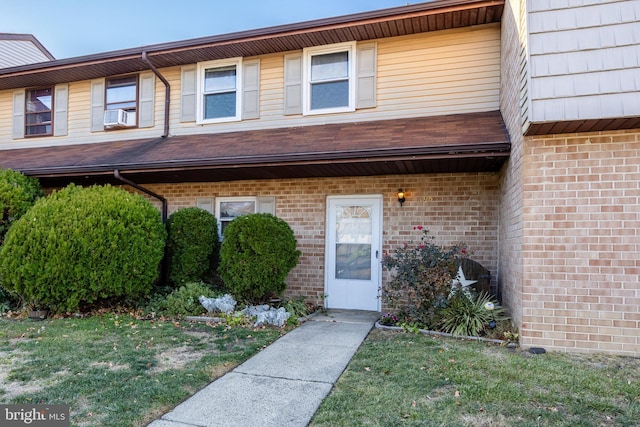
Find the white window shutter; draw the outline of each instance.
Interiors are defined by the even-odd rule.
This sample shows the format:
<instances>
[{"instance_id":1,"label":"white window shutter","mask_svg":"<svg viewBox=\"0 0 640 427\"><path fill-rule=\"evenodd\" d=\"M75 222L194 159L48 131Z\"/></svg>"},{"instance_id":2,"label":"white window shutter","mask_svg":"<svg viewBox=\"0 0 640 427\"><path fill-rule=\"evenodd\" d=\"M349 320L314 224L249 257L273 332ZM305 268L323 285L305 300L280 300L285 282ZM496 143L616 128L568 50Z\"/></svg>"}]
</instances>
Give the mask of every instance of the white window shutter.
<instances>
[{"instance_id":1,"label":"white window shutter","mask_svg":"<svg viewBox=\"0 0 640 427\"><path fill-rule=\"evenodd\" d=\"M54 136L66 136L68 133L68 102L69 84L55 85L54 102L54 112L53 123L54 127L53 132Z\"/></svg>"},{"instance_id":2,"label":"white window shutter","mask_svg":"<svg viewBox=\"0 0 640 427\"><path fill-rule=\"evenodd\" d=\"M139 92L138 123L138 127L142 128L155 126L154 125L155 88L155 74L151 73L142 73L139 77Z\"/></svg>"},{"instance_id":3,"label":"white window shutter","mask_svg":"<svg viewBox=\"0 0 640 427\"><path fill-rule=\"evenodd\" d=\"M24 138L25 134L25 90L18 90L13 93L13 124L12 137L15 139Z\"/></svg>"},{"instance_id":4,"label":"white window shutter","mask_svg":"<svg viewBox=\"0 0 640 427\"><path fill-rule=\"evenodd\" d=\"M267 213L275 215L275 210L276 198L272 196L257 197L257 204L256 209L257 213Z\"/></svg>"},{"instance_id":5,"label":"white window shutter","mask_svg":"<svg viewBox=\"0 0 640 427\"><path fill-rule=\"evenodd\" d=\"M91 132L104 131L104 109L105 87L105 79L98 79L91 81Z\"/></svg>"},{"instance_id":6,"label":"white window shutter","mask_svg":"<svg viewBox=\"0 0 640 427\"><path fill-rule=\"evenodd\" d=\"M243 86L242 91L242 119L255 119L259 118L260 78L260 63L258 59L242 61L243 71L242 82Z\"/></svg>"},{"instance_id":7,"label":"white window shutter","mask_svg":"<svg viewBox=\"0 0 640 427\"><path fill-rule=\"evenodd\" d=\"M296 53L294 54L289 54L284 56L284 114L287 115L302 114L302 53Z\"/></svg>"},{"instance_id":8,"label":"white window shutter","mask_svg":"<svg viewBox=\"0 0 640 427\"><path fill-rule=\"evenodd\" d=\"M376 106L376 76L377 48L375 43L367 43L365 44L358 44L357 49L357 65L356 100L356 108L372 108Z\"/></svg>"},{"instance_id":9,"label":"white window shutter","mask_svg":"<svg viewBox=\"0 0 640 427\"><path fill-rule=\"evenodd\" d=\"M196 121L197 82L197 69L195 65L187 66L181 68L181 103L180 122L187 122Z\"/></svg>"}]
</instances>

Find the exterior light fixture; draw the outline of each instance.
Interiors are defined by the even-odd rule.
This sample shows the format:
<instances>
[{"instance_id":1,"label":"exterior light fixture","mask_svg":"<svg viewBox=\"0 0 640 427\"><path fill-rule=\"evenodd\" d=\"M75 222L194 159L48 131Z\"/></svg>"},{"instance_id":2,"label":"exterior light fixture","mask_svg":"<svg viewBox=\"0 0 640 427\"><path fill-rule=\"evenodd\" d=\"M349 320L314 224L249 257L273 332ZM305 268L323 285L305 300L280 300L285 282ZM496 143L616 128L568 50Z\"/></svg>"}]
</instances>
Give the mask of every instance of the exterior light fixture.
<instances>
[{"instance_id":1,"label":"exterior light fixture","mask_svg":"<svg viewBox=\"0 0 640 427\"><path fill-rule=\"evenodd\" d=\"M399 189L397 194L398 200L400 204L401 208L406 199L405 198L405 194L403 190L401 189Z\"/></svg>"}]
</instances>

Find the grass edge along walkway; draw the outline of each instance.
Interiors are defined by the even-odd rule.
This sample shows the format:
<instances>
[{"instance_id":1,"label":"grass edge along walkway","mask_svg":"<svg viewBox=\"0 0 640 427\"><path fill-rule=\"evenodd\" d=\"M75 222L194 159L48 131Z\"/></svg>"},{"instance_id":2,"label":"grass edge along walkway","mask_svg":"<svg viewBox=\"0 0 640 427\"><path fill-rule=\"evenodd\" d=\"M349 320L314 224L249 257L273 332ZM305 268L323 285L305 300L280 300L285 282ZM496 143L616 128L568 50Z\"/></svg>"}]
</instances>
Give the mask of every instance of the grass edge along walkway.
<instances>
[{"instance_id":1,"label":"grass edge along walkway","mask_svg":"<svg viewBox=\"0 0 640 427\"><path fill-rule=\"evenodd\" d=\"M493 426L640 426L640 359L599 354L573 354L549 352L541 355L533 355L520 349L509 349L484 343L374 329L356 354L331 393L323 402L311 422L310 426Z\"/></svg>"},{"instance_id":2,"label":"grass edge along walkway","mask_svg":"<svg viewBox=\"0 0 640 427\"><path fill-rule=\"evenodd\" d=\"M70 404L72 425L93 426L140 426L152 421L280 337L286 331L278 328L251 328L201 323L154 320L139 320L128 315L108 314L84 318L49 319L42 321L0 319L0 403L51 404Z\"/></svg>"}]
</instances>

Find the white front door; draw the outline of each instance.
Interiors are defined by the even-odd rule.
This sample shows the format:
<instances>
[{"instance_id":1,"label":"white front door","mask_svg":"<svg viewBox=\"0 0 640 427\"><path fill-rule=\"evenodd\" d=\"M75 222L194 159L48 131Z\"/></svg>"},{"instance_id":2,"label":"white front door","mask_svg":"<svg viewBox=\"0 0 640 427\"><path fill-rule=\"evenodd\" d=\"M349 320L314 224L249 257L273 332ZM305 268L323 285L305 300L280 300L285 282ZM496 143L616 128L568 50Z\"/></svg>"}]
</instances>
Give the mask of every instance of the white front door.
<instances>
[{"instance_id":1,"label":"white front door","mask_svg":"<svg viewBox=\"0 0 640 427\"><path fill-rule=\"evenodd\" d=\"M335 308L380 311L381 241L382 229L382 196L328 196L327 205L326 260L325 277L325 304L327 308Z\"/></svg>"}]
</instances>

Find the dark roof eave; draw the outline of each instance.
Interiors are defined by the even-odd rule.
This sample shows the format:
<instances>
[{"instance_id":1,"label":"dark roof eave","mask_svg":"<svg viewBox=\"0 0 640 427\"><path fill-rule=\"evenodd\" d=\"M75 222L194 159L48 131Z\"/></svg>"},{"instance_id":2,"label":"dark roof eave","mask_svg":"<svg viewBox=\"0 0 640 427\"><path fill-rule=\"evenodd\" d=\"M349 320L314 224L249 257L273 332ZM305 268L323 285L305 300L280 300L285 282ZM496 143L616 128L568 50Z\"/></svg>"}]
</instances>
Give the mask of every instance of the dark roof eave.
<instances>
[{"instance_id":1,"label":"dark roof eave","mask_svg":"<svg viewBox=\"0 0 640 427\"><path fill-rule=\"evenodd\" d=\"M480 157L507 158L510 154L510 142L505 142L475 144L465 147L455 146L455 151L451 151L452 147L431 147L427 150L417 150L413 149L373 150L369 152L331 153L318 153L298 155L248 156L229 158L199 159L157 162L140 164L132 163L126 164L70 166L51 168L21 169L24 174L38 178L52 177L104 175L112 173L116 169L122 172L139 173L224 168L240 169L245 168L284 166L297 166L314 165L328 163L346 163L439 160L444 159L459 159Z\"/></svg>"},{"instance_id":2,"label":"dark roof eave","mask_svg":"<svg viewBox=\"0 0 640 427\"><path fill-rule=\"evenodd\" d=\"M632 116L630 117L617 117L588 119L559 121L539 122L533 122L529 124L524 134L526 136L538 136L573 133L597 132L636 129L640 128L640 116Z\"/></svg>"}]
</instances>

